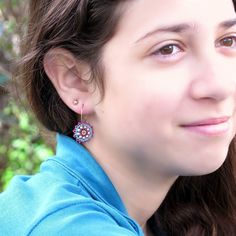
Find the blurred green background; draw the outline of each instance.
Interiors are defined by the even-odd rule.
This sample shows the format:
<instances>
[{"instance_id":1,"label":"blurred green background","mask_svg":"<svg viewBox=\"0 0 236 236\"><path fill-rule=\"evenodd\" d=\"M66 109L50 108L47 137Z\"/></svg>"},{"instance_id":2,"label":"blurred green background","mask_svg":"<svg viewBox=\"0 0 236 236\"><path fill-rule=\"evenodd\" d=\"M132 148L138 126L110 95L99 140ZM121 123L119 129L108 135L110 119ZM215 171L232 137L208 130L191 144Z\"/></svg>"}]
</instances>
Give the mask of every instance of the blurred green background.
<instances>
[{"instance_id":1,"label":"blurred green background","mask_svg":"<svg viewBox=\"0 0 236 236\"><path fill-rule=\"evenodd\" d=\"M18 81L11 79L15 61L19 58L20 52L20 44L25 28L25 23L27 20L27 0L0 0L0 192L4 190L12 177L18 174L32 174L38 171L41 162L54 153L54 135L47 132L41 129L26 104L23 88L21 88Z\"/></svg>"}]
</instances>

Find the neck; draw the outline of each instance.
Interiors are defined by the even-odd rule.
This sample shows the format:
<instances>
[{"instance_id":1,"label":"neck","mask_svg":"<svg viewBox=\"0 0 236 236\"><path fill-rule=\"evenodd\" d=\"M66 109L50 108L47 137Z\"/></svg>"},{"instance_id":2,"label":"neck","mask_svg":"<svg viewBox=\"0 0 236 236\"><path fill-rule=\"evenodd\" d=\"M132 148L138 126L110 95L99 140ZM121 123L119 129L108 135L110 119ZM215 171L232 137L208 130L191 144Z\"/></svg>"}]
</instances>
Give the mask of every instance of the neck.
<instances>
[{"instance_id":1,"label":"neck","mask_svg":"<svg viewBox=\"0 0 236 236\"><path fill-rule=\"evenodd\" d=\"M103 149L99 148L98 150L95 146L91 145L87 147L102 167L111 180L113 184L118 192L130 216L144 229L146 228L146 223L149 218L154 214L161 204L174 181L176 180L177 176L174 177L164 176L157 171L152 170L145 168L140 169L134 167L133 163L129 163L129 159L123 155L117 155L115 156L108 153L104 153L105 148Z\"/></svg>"},{"instance_id":2,"label":"neck","mask_svg":"<svg viewBox=\"0 0 236 236\"><path fill-rule=\"evenodd\" d=\"M142 228L145 228L147 220L154 214L159 207L163 201L166 195L176 178L162 179L164 178L155 176L155 183L149 181L142 178L138 175L123 174L125 172L116 172L114 176L115 169L111 167L107 169L105 165L106 170L121 197L123 201L130 216L137 221Z\"/></svg>"}]
</instances>

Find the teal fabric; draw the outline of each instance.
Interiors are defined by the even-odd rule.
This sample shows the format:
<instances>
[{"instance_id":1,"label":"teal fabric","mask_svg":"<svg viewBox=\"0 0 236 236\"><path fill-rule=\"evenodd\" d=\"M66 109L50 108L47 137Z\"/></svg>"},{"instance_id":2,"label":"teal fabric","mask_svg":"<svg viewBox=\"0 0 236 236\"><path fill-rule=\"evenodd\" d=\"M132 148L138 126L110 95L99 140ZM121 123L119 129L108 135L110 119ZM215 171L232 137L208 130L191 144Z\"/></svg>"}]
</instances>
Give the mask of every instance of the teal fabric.
<instances>
[{"instance_id":1,"label":"teal fabric","mask_svg":"<svg viewBox=\"0 0 236 236\"><path fill-rule=\"evenodd\" d=\"M57 150L55 156L47 160L41 165L40 172L33 176L17 176L13 178L5 192L0 194L0 236L34 236L38 235L57 236L138 236L143 236L142 230L136 222L128 216L127 212L117 192L108 177L97 162L83 146L77 143L72 139L66 136L57 135Z\"/></svg>"}]
</instances>

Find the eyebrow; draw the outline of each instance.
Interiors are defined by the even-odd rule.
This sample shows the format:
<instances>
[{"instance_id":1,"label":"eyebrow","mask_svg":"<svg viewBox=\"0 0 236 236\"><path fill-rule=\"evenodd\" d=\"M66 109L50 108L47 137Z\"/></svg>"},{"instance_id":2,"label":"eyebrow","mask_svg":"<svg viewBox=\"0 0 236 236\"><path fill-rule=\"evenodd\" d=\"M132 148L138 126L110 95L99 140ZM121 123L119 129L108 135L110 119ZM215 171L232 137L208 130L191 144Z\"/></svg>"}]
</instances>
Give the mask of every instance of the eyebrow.
<instances>
[{"instance_id":1,"label":"eyebrow","mask_svg":"<svg viewBox=\"0 0 236 236\"><path fill-rule=\"evenodd\" d=\"M236 19L232 19L234 20L228 20L221 23L220 22L220 26L219 24L220 28L222 28L227 29L233 27L235 24L236 26Z\"/></svg>"},{"instance_id":2,"label":"eyebrow","mask_svg":"<svg viewBox=\"0 0 236 236\"><path fill-rule=\"evenodd\" d=\"M157 33L165 32L176 33L182 33L188 31L192 31L197 28L195 24L193 23L184 23L180 24L173 25L167 26L165 26L155 29L154 30L149 32L136 41L135 43L137 43L143 40L144 39L149 37ZM219 28L227 29L233 27L235 24L236 26L236 19L231 19L233 20L228 20L223 22L219 24Z\"/></svg>"}]
</instances>

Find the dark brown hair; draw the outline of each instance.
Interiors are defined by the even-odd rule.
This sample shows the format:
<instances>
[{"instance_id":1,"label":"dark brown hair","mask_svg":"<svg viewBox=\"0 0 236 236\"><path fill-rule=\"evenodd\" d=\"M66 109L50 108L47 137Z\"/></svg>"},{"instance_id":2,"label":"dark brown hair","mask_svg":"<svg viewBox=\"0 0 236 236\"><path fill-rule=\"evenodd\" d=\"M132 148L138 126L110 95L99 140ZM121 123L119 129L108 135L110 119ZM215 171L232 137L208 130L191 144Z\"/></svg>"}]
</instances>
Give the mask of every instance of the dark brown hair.
<instances>
[{"instance_id":1,"label":"dark brown hair","mask_svg":"<svg viewBox=\"0 0 236 236\"><path fill-rule=\"evenodd\" d=\"M37 118L47 129L70 136L72 135L72 128L78 120L76 114L65 105L57 93L50 80L48 79L43 67L43 58L48 51L53 48L63 48L69 51L79 60L87 62L91 68L91 81L94 80L103 95L104 91L104 84L102 78L102 67L100 62L100 58L102 47L114 34L120 11L119 4L125 0L102 0L98 1L84 0L72 0L68 1L64 0L32 0L30 2L29 11L28 32L22 46L22 51L23 57L19 65L17 73L22 79L27 94L28 100Z\"/></svg>"},{"instance_id":2,"label":"dark brown hair","mask_svg":"<svg viewBox=\"0 0 236 236\"><path fill-rule=\"evenodd\" d=\"M100 57L103 47L115 33L122 11L123 2L129 1L127 0L41 0L30 0L28 30L22 52L22 60L19 66L18 73L23 82L31 106L39 121L49 130L71 136L71 132L77 121L77 115L67 107L60 98L45 73L42 62L45 55L51 48L63 48L69 51L77 58L90 64L92 72L91 80L94 80L99 87L102 93L104 93L104 87L102 77L102 66L100 62ZM167 196L162 204L155 214L149 219L148 223L153 232L158 236L158 226L170 234L176 236L189 236L193 235L200 236L214 235L223 236L232 236L236 234L236 178L235 168L236 163L234 141L233 141L230 146L227 158L222 167L212 174L196 177L180 177L171 188Z\"/></svg>"}]
</instances>

